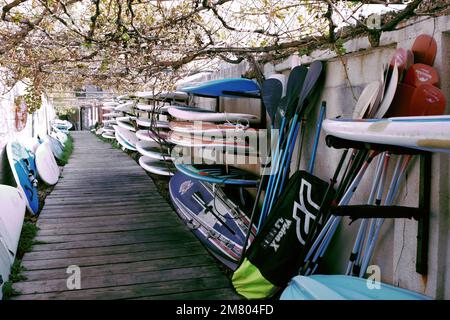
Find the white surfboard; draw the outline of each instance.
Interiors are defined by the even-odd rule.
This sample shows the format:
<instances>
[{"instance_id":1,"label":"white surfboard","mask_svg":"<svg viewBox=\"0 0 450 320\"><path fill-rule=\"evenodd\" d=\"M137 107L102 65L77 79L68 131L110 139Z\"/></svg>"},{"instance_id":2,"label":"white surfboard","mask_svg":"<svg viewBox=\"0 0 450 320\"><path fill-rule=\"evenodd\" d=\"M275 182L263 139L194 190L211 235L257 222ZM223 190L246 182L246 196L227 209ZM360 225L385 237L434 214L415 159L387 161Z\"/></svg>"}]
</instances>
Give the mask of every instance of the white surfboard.
<instances>
[{"instance_id":1,"label":"white surfboard","mask_svg":"<svg viewBox=\"0 0 450 320\"><path fill-rule=\"evenodd\" d=\"M139 163L142 168L147 171L158 175L168 176L172 176L175 172L176 171L175 167L172 163L155 159L150 158L145 156L141 156L139 160Z\"/></svg>"},{"instance_id":2,"label":"white surfboard","mask_svg":"<svg viewBox=\"0 0 450 320\"><path fill-rule=\"evenodd\" d=\"M380 88L380 81L374 81L366 85L358 99L353 114L353 119L362 119L367 112L373 105L377 99Z\"/></svg>"},{"instance_id":3,"label":"white surfboard","mask_svg":"<svg viewBox=\"0 0 450 320\"><path fill-rule=\"evenodd\" d=\"M51 148L48 142L44 142L37 148L35 156L36 160L36 165L39 176L46 184L51 185L56 184L59 178L60 172L59 168L52 153Z\"/></svg>"},{"instance_id":4,"label":"white surfboard","mask_svg":"<svg viewBox=\"0 0 450 320\"><path fill-rule=\"evenodd\" d=\"M116 132L115 135L115 137L118 143L125 149L133 151L137 151L137 149L133 146L129 144Z\"/></svg>"},{"instance_id":5,"label":"white surfboard","mask_svg":"<svg viewBox=\"0 0 450 320\"><path fill-rule=\"evenodd\" d=\"M9 253L5 245L1 239L0 237L0 276L2 281L0 281L0 300L2 299L3 287L5 283L9 280L10 271L12 263L11 262Z\"/></svg>"},{"instance_id":6,"label":"white surfboard","mask_svg":"<svg viewBox=\"0 0 450 320\"><path fill-rule=\"evenodd\" d=\"M171 116L178 119L188 121L206 121L215 122L238 121L242 121L257 122L259 119L256 115L238 113L216 112L202 112L201 109L197 110L190 110L183 108L173 107L169 107L168 111Z\"/></svg>"},{"instance_id":7,"label":"white surfboard","mask_svg":"<svg viewBox=\"0 0 450 320\"><path fill-rule=\"evenodd\" d=\"M159 104L159 105L150 104L138 103L136 106L138 110L149 112L163 114L167 114L170 106L168 105L163 105Z\"/></svg>"},{"instance_id":8,"label":"white surfboard","mask_svg":"<svg viewBox=\"0 0 450 320\"><path fill-rule=\"evenodd\" d=\"M123 140L130 146L135 149L132 151L136 151L135 147L137 142L139 141L139 140L134 133L128 130L118 126L114 126L116 137L117 139L117 134Z\"/></svg>"},{"instance_id":9,"label":"white surfboard","mask_svg":"<svg viewBox=\"0 0 450 320\"><path fill-rule=\"evenodd\" d=\"M121 117L122 115L121 113L117 112L109 112L111 113L107 113L103 114L103 118L112 118Z\"/></svg>"},{"instance_id":10,"label":"white surfboard","mask_svg":"<svg viewBox=\"0 0 450 320\"><path fill-rule=\"evenodd\" d=\"M107 125L111 124L115 124L117 123L116 119L105 119L107 120L102 120L103 124Z\"/></svg>"},{"instance_id":11,"label":"white surfboard","mask_svg":"<svg viewBox=\"0 0 450 320\"><path fill-rule=\"evenodd\" d=\"M162 146L155 142L141 141L139 141L136 145L136 149L140 154L149 158L161 160L166 160L170 161L174 159L172 157L170 154L170 149L164 146Z\"/></svg>"},{"instance_id":12,"label":"white surfboard","mask_svg":"<svg viewBox=\"0 0 450 320\"><path fill-rule=\"evenodd\" d=\"M103 134L102 132L102 137L106 139L116 139L114 133L112 133L104 132Z\"/></svg>"},{"instance_id":13,"label":"white surfboard","mask_svg":"<svg viewBox=\"0 0 450 320\"><path fill-rule=\"evenodd\" d=\"M364 120L342 119L326 119L322 125L327 134L343 139L373 143L393 145L435 152L441 152L450 153L450 116L428 116L406 117L395 117L384 119L368 119Z\"/></svg>"},{"instance_id":14,"label":"white surfboard","mask_svg":"<svg viewBox=\"0 0 450 320\"><path fill-rule=\"evenodd\" d=\"M136 117L119 117L115 119L117 120L116 125L127 130L135 132L136 130L132 122L135 118Z\"/></svg>"},{"instance_id":15,"label":"white surfboard","mask_svg":"<svg viewBox=\"0 0 450 320\"><path fill-rule=\"evenodd\" d=\"M158 142L161 140L165 140L168 138L169 134L165 131L161 131L157 133L154 132L149 130L138 130L136 133L136 137L140 140L153 142Z\"/></svg>"},{"instance_id":16,"label":"white surfboard","mask_svg":"<svg viewBox=\"0 0 450 320\"><path fill-rule=\"evenodd\" d=\"M26 202L25 197L19 189L5 185L0 185L0 237L8 250L11 263L13 263L17 249L22 228L26 209Z\"/></svg>"},{"instance_id":17,"label":"white surfboard","mask_svg":"<svg viewBox=\"0 0 450 320\"><path fill-rule=\"evenodd\" d=\"M122 112L131 113L134 111L134 101L129 101L125 102L118 105L113 109L116 111Z\"/></svg>"},{"instance_id":18,"label":"white surfboard","mask_svg":"<svg viewBox=\"0 0 450 320\"><path fill-rule=\"evenodd\" d=\"M140 126L145 127L147 128L152 126L155 128L159 128L168 129L169 127L169 123L168 121L160 120L153 120L148 118L142 117L140 117L136 119L136 123Z\"/></svg>"},{"instance_id":19,"label":"white surfboard","mask_svg":"<svg viewBox=\"0 0 450 320\"><path fill-rule=\"evenodd\" d=\"M108 111L112 112L113 110L114 112L115 106L103 106L102 109Z\"/></svg>"},{"instance_id":20,"label":"white surfboard","mask_svg":"<svg viewBox=\"0 0 450 320\"><path fill-rule=\"evenodd\" d=\"M389 108L394 98L398 83L399 78L397 62L396 62L393 68L391 78L390 78L388 86L384 94L384 96L378 109L375 114L374 118L381 118L385 115Z\"/></svg>"},{"instance_id":21,"label":"white surfboard","mask_svg":"<svg viewBox=\"0 0 450 320\"><path fill-rule=\"evenodd\" d=\"M107 107L114 107L118 105L119 105L119 103L114 101L106 101L108 102L104 102L103 105Z\"/></svg>"}]
</instances>

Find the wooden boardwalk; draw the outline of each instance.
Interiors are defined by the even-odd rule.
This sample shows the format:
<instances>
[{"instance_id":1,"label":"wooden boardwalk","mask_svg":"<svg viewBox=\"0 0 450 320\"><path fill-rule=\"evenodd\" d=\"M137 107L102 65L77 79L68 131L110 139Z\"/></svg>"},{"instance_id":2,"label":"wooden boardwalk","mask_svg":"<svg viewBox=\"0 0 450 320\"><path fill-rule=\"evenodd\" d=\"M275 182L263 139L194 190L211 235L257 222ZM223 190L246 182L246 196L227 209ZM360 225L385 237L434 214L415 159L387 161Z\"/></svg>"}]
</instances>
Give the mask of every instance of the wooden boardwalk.
<instances>
[{"instance_id":1,"label":"wooden boardwalk","mask_svg":"<svg viewBox=\"0 0 450 320\"><path fill-rule=\"evenodd\" d=\"M53 191L46 199L45 204L38 221L39 231L35 240L39 241L23 259L25 281L14 283L14 289L22 293L14 299L237 299L229 281L220 270L216 262L190 231L186 228L173 210L160 195L151 179L128 155L100 141L90 132L74 132L74 153L64 169L63 176ZM72 275L65 272L70 265L80 266L81 289L68 290L67 279Z\"/></svg>"}]
</instances>

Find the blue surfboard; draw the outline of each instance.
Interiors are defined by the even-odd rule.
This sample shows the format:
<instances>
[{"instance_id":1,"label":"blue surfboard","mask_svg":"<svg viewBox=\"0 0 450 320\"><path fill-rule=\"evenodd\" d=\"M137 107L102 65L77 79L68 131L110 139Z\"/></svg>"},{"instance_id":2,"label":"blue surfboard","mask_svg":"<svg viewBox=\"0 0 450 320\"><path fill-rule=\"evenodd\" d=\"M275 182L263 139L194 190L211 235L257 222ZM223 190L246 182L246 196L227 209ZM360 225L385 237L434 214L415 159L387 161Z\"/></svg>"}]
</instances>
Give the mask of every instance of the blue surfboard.
<instances>
[{"instance_id":1,"label":"blue surfboard","mask_svg":"<svg viewBox=\"0 0 450 320\"><path fill-rule=\"evenodd\" d=\"M189 226L197 237L220 261L233 270L237 267L237 263L240 258L247 231L250 224L249 218L219 190L213 190L212 185L197 180L185 175L178 171L171 179L169 185L170 196L178 214L185 224ZM257 229L253 226L253 233Z\"/></svg>"},{"instance_id":2,"label":"blue surfboard","mask_svg":"<svg viewBox=\"0 0 450 320\"><path fill-rule=\"evenodd\" d=\"M280 298L282 300L430 300L430 298L424 295L411 291L379 282L379 283L373 283L367 279L343 275L314 275L310 276L297 276L293 278L287 287L283 292Z\"/></svg>"},{"instance_id":3,"label":"blue surfboard","mask_svg":"<svg viewBox=\"0 0 450 320\"><path fill-rule=\"evenodd\" d=\"M179 90L187 93L200 96L213 97L229 97L236 98L242 96L248 95L258 97L260 93L260 89L257 83L251 80L242 78L228 78L230 79L225 79L209 81L201 84L197 86L186 87Z\"/></svg>"},{"instance_id":4,"label":"blue surfboard","mask_svg":"<svg viewBox=\"0 0 450 320\"><path fill-rule=\"evenodd\" d=\"M37 185L37 170L34 155L31 150L26 149L21 143L14 141L7 144L7 155L12 172L18 188L26 195L27 201L27 207L33 214L37 214L39 207L39 201Z\"/></svg>"}]
</instances>

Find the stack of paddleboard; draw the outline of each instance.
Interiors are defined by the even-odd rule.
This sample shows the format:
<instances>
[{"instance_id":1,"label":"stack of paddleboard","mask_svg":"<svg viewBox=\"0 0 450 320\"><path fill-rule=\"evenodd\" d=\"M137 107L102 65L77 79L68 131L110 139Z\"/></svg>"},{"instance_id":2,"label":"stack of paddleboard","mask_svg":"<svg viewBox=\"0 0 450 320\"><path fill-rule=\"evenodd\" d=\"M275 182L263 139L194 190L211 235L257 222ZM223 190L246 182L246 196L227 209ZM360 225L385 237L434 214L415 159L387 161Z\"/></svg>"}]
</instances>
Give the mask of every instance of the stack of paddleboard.
<instances>
[{"instance_id":1,"label":"stack of paddleboard","mask_svg":"<svg viewBox=\"0 0 450 320\"><path fill-rule=\"evenodd\" d=\"M169 125L171 130L168 140L177 146L177 160L175 164L177 169L189 175L194 176L195 166L190 165L193 155L198 155L202 157L196 160L212 164L227 159L224 154L233 155L237 154L242 155L256 154L257 148L247 141L257 141L257 130L250 128L250 124L258 122L260 118L252 114L238 113L216 112L211 110L184 106L172 106L167 110L172 118ZM236 98L255 98L260 99L260 90L258 85L252 80L240 78L232 78L206 82L197 86L183 88L180 90L195 96L215 98L219 101L219 97Z\"/></svg>"},{"instance_id":2,"label":"stack of paddleboard","mask_svg":"<svg viewBox=\"0 0 450 320\"><path fill-rule=\"evenodd\" d=\"M98 133L102 135L103 138L110 139L115 139L115 131L113 127L116 123L115 116L118 116L115 112L115 107L119 105L119 103L115 101L106 101L108 102L104 102L102 107L103 113L103 117L102 122L103 126L99 132Z\"/></svg>"},{"instance_id":3,"label":"stack of paddleboard","mask_svg":"<svg viewBox=\"0 0 450 320\"><path fill-rule=\"evenodd\" d=\"M169 185L171 200L182 221L190 228L197 237L215 257L230 269L235 270L241 257L247 234L255 233L255 228L242 210L225 194L220 186L225 180L228 184L243 185L254 184L255 179L249 178L250 174L237 168L217 163L215 150L228 152L234 154L238 151L245 155L251 148L239 139L250 131L249 124L258 120L256 116L249 114L216 112L188 106L171 106L167 109L171 119L169 126L171 130L167 139L176 146L172 153L176 167L178 171L171 179ZM255 82L245 79L223 79L225 80L207 82L198 86L180 89L190 94L205 97L244 97L259 98L259 87ZM190 164L191 155L201 150L201 161L208 163L201 165ZM254 240L251 235L249 241Z\"/></svg>"},{"instance_id":4,"label":"stack of paddleboard","mask_svg":"<svg viewBox=\"0 0 450 320\"><path fill-rule=\"evenodd\" d=\"M138 128L136 132L136 136L139 141L136 144L136 149L141 155L139 163L144 170L151 173L164 176L172 176L176 170L172 162L173 158L171 154L173 144L167 140L169 131L169 124L167 120L168 103L172 102L166 96L156 95L149 93L139 93L142 102L137 103L138 116L135 120ZM173 93L172 97L179 96Z\"/></svg>"}]
</instances>

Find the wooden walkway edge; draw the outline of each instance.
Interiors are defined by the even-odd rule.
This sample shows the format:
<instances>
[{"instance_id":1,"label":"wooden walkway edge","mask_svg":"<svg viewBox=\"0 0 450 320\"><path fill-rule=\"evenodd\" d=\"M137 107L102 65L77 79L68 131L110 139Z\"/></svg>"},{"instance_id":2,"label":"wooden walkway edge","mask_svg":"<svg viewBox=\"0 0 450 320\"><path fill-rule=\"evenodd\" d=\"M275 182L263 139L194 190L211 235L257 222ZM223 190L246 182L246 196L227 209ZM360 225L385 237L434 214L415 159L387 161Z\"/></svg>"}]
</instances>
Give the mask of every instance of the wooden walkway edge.
<instances>
[{"instance_id":1,"label":"wooden walkway edge","mask_svg":"<svg viewBox=\"0 0 450 320\"><path fill-rule=\"evenodd\" d=\"M14 284L14 289L22 293L14 299L238 299L226 276L219 269L217 263L184 224L157 191L153 182L134 160L125 154L98 139L91 132L73 132L75 151L63 171L63 176L47 199L38 221L39 231L35 240L39 241L30 252L25 254L22 263L26 280ZM73 273L67 273L69 266L79 266L81 289L69 289L67 283L73 283Z\"/></svg>"}]
</instances>

